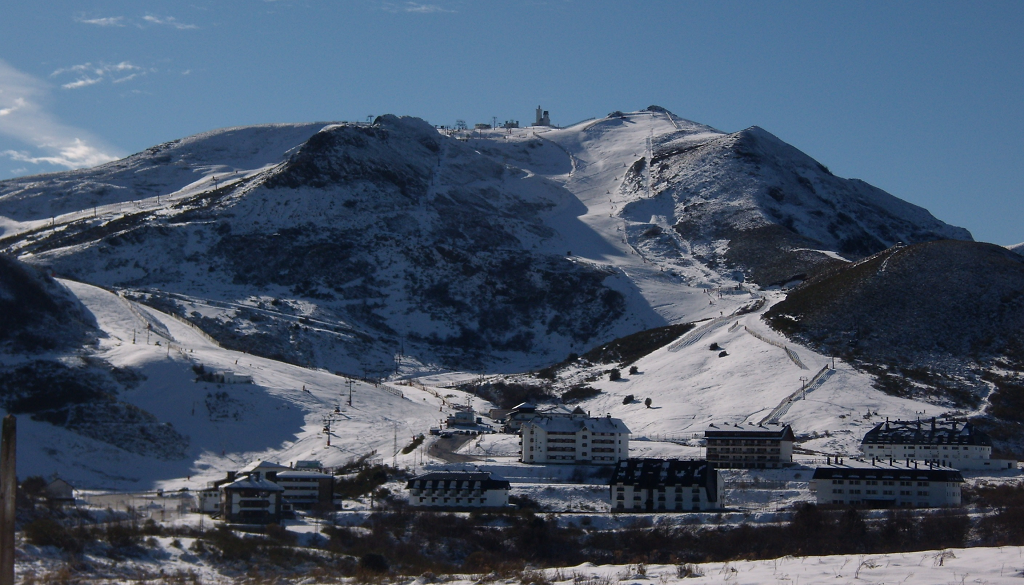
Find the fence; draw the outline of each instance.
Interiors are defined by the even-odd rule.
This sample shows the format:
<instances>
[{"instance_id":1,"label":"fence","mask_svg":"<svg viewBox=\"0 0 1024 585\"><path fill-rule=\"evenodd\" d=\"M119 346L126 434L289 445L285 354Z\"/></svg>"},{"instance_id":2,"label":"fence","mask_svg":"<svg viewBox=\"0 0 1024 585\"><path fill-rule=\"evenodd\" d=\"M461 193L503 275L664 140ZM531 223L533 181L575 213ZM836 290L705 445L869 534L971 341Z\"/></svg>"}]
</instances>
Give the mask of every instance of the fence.
<instances>
[{"instance_id":1,"label":"fence","mask_svg":"<svg viewBox=\"0 0 1024 585\"><path fill-rule=\"evenodd\" d=\"M744 326L745 331L749 334L762 341L769 344L780 348L784 350L789 358L799 367L805 370L810 369L805 365L803 364L798 355L784 344L776 340L770 339L752 330L748 327Z\"/></svg>"},{"instance_id":2,"label":"fence","mask_svg":"<svg viewBox=\"0 0 1024 585\"><path fill-rule=\"evenodd\" d=\"M803 397L808 393L820 387L835 372L826 365L804 386L791 394L772 410L772 412L758 423L760 425L767 423L773 424L778 422L780 418L786 414L793 403Z\"/></svg>"},{"instance_id":3,"label":"fence","mask_svg":"<svg viewBox=\"0 0 1024 585\"><path fill-rule=\"evenodd\" d=\"M689 331L677 340L668 346L668 351L675 352L696 342L706 333L711 329L733 318L733 315L717 317L693 330Z\"/></svg>"}]
</instances>

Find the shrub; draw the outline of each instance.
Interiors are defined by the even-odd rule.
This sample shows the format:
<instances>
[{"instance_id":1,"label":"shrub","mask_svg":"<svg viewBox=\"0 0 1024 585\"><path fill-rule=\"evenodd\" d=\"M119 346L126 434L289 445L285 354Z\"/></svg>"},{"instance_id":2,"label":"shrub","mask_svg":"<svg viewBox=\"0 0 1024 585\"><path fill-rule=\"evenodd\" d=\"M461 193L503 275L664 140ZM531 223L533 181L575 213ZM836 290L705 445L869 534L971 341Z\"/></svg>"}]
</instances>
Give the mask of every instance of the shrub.
<instances>
[{"instance_id":1,"label":"shrub","mask_svg":"<svg viewBox=\"0 0 1024 585\"><path fill-rule=\"evenodd\" d=\"M81 552L84 547L84 543L76 538L61 524L50 518L40 518L24 526L24 531L27 541L37 546L53 546L69 552Z\"/></svg>"},{"instance_id":2,"label":"shrub","mask_svg":"<svg viewBox=\"0 0 1024 585\"><path fill-rule=\"evenodd\" d=\"M645 399L644 403L647 408L651 408L652 403L652 399L649 397Z\"/></svg>"},{"instance_id":3,"label":"shrub","mask_svg":"<svg viewBox=\"0 0 1024 585\"><path fill-rule=\"evenodd\" d=\"M567 403L585 400L599 395L602 391L586 385L582 385L571 388L562 395L562 400Z\"/></svg>"},{"instance_id":4,"label":"shrub","mask_svg":"<svg viewBox=\"0 0 1024 585\"><path fill-rule=\"evenodd\" d=\"M635 399L634 395L630 394L625 397L624 398L622 402L623 405L627 405L632 403Z\"/></svg>"},{"instance_id":5,"label":"shrub","mask_svg":"<svg viewBox=\"0 0 1024 585\"><path fill-rule=\"evenodd\" d=\"M638 374L638 370L639 371L637 366L634 365L630 367L629 372L630 375L634 375Z\"/></svg>"},{"instance_id":6,"label":"shrub","mask_svg":"<svg viewBox=\"0 0 1024 585\"><path fill-rule=\"evenodd\" d=\"M379 553L368 553L359 558L359 568L376 573L385 573L389 570L390 566L388 559Z\"/></svg>"},{"instance_id":7,"label":"shrub","mask_svg":"<svg viewBox=\"0 0 1024 585\"><path fill-rule=\"evenodd\" d=\"M423 434L419 434L421 435L416 436L410 444L404 447L401 451L402 454L408 454L412 452L424 442L425 438Z\"/></svg>"},{"instance_id":8,"label":"shrub","mask_svg":"<svg viewBox=\"0 0 1024 585\"><path fill-rule=\"evenodd\" d=\"M609 381L616 381L621 379L621 371L617 368L612 368L609 373Z\"/></svg>"}]
</instances>

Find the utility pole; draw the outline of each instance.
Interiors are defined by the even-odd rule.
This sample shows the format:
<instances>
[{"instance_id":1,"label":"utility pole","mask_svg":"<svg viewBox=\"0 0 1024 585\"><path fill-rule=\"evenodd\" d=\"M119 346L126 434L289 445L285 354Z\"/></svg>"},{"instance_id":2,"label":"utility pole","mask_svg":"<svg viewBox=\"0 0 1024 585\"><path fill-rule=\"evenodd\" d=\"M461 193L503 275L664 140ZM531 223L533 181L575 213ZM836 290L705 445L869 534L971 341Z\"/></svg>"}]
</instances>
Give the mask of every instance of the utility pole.
<instances>
[{"instance_id":1,"label":"utility pole","mask_svg":"<svg viewBox=\"0 0 1024 585\"><path fill-rule=\"evenodd\" d=\"M0 440L0 585L14 585L15 581L14 565L15 545L16 492L17 487L16 474L16 417L10 414L3 418L2 433Z\"/></svg>"},{"instance_id":2,"label":"utility pole","mask_svg":"<svg viewBox=\"0 0 1024 585\"><path fill-rule=\"evenodd\" d=\"M333 423L340 422L340 419L337 419L330 416L323 416L323 425L324 423L323 431L326 435L327 439L325 448L329 448L331 445L331 426Z\"/></svg>"},{"instance_id":3,"label":"utility pole","mask_svg":"<svg viewBox=\"0 0 1024 585\"><path fill-rule=\"evenodd\" d=\"M349 389L348 404L351 408L352 404L353 381L350 377L347 381L347 382Z\"/></svg>"}]
</instances>

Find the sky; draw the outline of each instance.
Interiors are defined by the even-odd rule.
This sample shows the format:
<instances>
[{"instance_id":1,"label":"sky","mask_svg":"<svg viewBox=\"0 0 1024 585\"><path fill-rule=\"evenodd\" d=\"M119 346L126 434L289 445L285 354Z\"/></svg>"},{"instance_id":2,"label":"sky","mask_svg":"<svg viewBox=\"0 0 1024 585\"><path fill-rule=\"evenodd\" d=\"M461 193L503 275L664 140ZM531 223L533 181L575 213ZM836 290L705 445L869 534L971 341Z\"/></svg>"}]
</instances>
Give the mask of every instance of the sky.
<instances>
[{"instance_id":1,"label":"sky","mask_svg":"<svg viewBox=\"0 0 1024 585\"><path fill-rule=\"evenodd\" d=\"M366 0L193 0L189 2L56 0L44 3L10 2L0 12L0 179L95 165L174 139L221 127L279 122L359 120L386 113L419 116L436 125L514 120L529 123L540 104L558 125L659 104L681 117L730 132L757 125L804 151L842 177L859 178L926 209L945 222L969 229L977 240L1006 245L1024 242L1024 25L1024 2L661 1L639 2L588 0L427 0L423 2Z\"/></svg>"}]
</instances>

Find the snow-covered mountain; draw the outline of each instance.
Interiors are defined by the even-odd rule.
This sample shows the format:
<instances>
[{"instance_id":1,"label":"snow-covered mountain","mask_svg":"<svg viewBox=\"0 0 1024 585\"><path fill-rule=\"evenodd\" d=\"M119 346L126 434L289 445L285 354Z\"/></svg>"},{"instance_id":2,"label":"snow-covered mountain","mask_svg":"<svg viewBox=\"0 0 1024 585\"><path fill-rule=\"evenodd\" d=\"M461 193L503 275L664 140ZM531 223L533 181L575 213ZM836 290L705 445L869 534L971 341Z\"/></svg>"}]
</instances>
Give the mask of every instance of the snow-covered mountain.
<instances>
[{"instance_id":1,"label":"snow-covered mountain","mask_svg":"<svg viewBox=\"0 0 1024 585\"><path fill-rule=\"evenodd\" d=\"M139 473L116 481L141 482L220 472L249 457L315 458L320 418L331 415L346 381L335 373L452 382L476 374L512 373L539 368L616 338L651 328L699 321L709 325L703 339L729 345L729 359L709 353L704 342L658 348L636 362L644 374L616 382L599 380L603 364L567 365L566 384L589 383L603 391L583 406L625 417L632 429L670 434L695 425L758 422L829 358L801 347L802 365L746 331L776 338L759 320L762 312L785 295L769 288L879 252L894 244L970 238L970 234L860 181L840 179L799 151L757 127L729 135L653 107L563 128L494 129L448 136L418 119L383 116L372 125L355 123L264 126L216 131L163 145L94 169L0 182L0 251L56 273L97 319L99 346L83 344L74 364L96 368L111 399L140 408L139 428L158 423L178 434L171 451L150 454L144 441L128 451ZM361 411L349 412L343 452L329 451L334 464L397 441L390 432L423 432L448 406L433 393L409 390L406 399L365 384ZM787 416L815 433L851 428L845 413L863 410L909 416L930 406L874 390L871 377L850 367L830 381L827 403L797 404ZM74 454L103 453L81 475L115 482L120 447L95 444L103 426L76 427L65 420L52 453L43 449L46 421L32 431L41 465L70 465ZM202 373L211 369L252 377L254 384L220 388ZM625 394L653 397L658 413L621 404ZM833 437L822 448L841 450L856 444ZM273 422L274 434L255 432ZM177 463L159 467L153 457Z\"/></svg>"}]
</instances>

